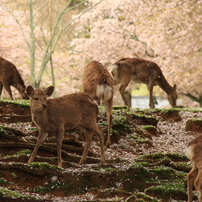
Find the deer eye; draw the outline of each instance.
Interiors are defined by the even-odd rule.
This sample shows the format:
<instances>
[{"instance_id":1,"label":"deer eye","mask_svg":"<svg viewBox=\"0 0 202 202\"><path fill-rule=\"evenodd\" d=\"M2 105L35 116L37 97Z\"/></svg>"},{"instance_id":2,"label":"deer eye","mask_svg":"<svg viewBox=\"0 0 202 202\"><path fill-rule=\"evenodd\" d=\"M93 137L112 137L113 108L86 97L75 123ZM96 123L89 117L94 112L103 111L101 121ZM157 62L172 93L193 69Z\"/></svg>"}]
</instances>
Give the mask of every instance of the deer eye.
<instances>
[{"instance_id":1,"label":"deer eye","mask_svg":"<svg viewBox=\"0 0 202 202\"><path fill-rule=\"evenodd\" d=\"M38 98L33 98L36 100L38 100Z\"/></svg>"}]
</instances>

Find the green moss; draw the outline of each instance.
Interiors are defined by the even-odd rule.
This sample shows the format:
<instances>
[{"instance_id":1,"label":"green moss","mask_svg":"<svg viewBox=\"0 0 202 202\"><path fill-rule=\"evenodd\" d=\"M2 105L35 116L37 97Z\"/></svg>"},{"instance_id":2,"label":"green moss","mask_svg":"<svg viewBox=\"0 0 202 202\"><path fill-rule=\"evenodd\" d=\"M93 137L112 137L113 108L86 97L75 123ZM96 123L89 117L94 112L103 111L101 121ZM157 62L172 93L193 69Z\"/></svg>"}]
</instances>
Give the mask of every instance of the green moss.
<instances>
[{"instance_id":1,"label":"green moss","mask_svg":"<svg viewBox=\"0 0 202 202\"><path fill-rule=\"evenodd\" d=\"M133 130L130 126L128 121L127 120L126 114L122 112L119 110L120 111L116 111L113 113L112 126L112 131L114 134L118 133L118 134L122 132L132 133L133 131ZM117 131L119 132L116 132Z\"/></svg>"},{"instance_id":2,"label":"green moss","mask_svg":"<svg viewBox=\"0 0 202 202\"><path fill-rule=\"evenodd\" d=\"M30 101L28 100L18 99L20 100L1 100L0 102L7 104L16 104L26 107L30 107Z\"/></svg>"},{"instance_id":3,"label":"green moss","mask_svg":"<svg viewBox=\"0 0 202 202\"><path fill-rule=\"evenodd\" d=\"M187 199L187 195L185 189L184 184L178 183L167 183L165 184L164 184L157 186L150 187L145 190L145 193L149 195L154 195L158 197L168 201L168 200L172 199L179 200L185 200Z\"/></svg>"},{"instance_id":4,"label":"green moss","mask_svg":"<svg viewBox=\"0 0 202 202\"><path fill-rule=\"evenodd\" d=\"M129 176L126 177L129 179L140 179L144 181L145 180L149 177L150 177L150 173L151 174L149 170L142 165L138 163L136 163L131 166L130 167L128 170L129 170Z\"/></svg>"},{"instance_id":5,"label":"green moss","mask_svg":"<svg viewBox=\"0 0 202 202\"><path fill-rule=\"evenodd\" d=\"M16 173L13 172L11 173L12 177L16 179L17 177Z\"/></svg>"},{"instance_id":6,"label":"green moss","mask_svg":"<svg viewBox=\"0 0 202 202\"><path fill-rule=\"evenodd\" d=\"M154 180L149 170L142 165L136 163L129 167L129 168L127 172L123 176L122 181L126 181L128 182L128 186L127 191L133 192L138 190L142 192L143 191L144 191L146 184Z\"/></svg>"},{"instance_id":7,"label":"green moss","mask_svg":"<svg viewBox=\"0 0 202 202\"><path fill-rule=\"evenodd\" d=\"M165 114L173 114L171 113L178 111L176 112L180 111L179 108L169 108L167 109L162 109L162 111L161 112Z\"/></svg>"},{"instance_id":8,"label":"green moss","mask_svg":"<svg viewBox=\"0 0 202 202\"><path fill-rule=\"evenodd\" d=\"M165 109L161 108L155 108L139 109L132 109L133 112L136 113L153 114L152 113L156 114L154 113L162 113L166 114L167 112L167 114L172 112L175 111L181 112L182 111L187 111L196 113L198 112L202 112L202 108L192 108L186 107L188 108L169 108Z\"/></svg>"},{"instance_id":9,"label":"green moss","mask_svg":"<svg viewBox=\"0 0 202 202\"><path fill-rule=\"evenodd\" d=\"M176 174L175 170L169 167L163 166L160 166L156 167L152 169L150 169L150 172L154 173L157 177L158 175L158 179L169 179L169 178L171 179L173 177L177 177Z\"/></svg>"},{"instance_id":10,"label":"green moss","mask_svg":"<svg viewBox=\"0 0 202 202\"><path fill-rule=\"evenodd\" d=\"M4 178L0 178L0 185L9 184L11 182L7 182L9 181L2 179Z\"/></svg>"},{"instance_id":11,"label":"green moss","mask_svg":"<svg viewBox=\"0 0 202 202\"><path fill-rule=\"evenodd\" d=\"M52 165L48 163L36 162L31 163L29 164L30 166L42 169L47 169L56 170L60 169L58 170L65 170L62 168L60 168L54 165Z\"/></svg>"},{"instance_id":12,"label":"green moss","mask_svg":"<svg viewBox=\"0 0 202 202\"><path fill-rule=\"evenodd\" d=\"M38 200L34 197L26 196L19 193L21 192L16 191L12 191L8 189L1 187L0 188L0 196L3 197L11 198L12 200L17 199L22 199L23 202L23 199L29 199L36 200L36 201Z\"/></svg>"},{"instance_id":13,"label":"green moss","mask_svg":"<svg viewBox=\"0 0 202 202\"><path fill-rule=\"evenodd\" d=\"M0 136L8 135L7 134L7 133L5 129L7 127L1 126L0 127Z\"/></svg>"},{"instance_id":14,"label":"green moss","mask_svg":"<svg viewBox=\"0 0 202 202\"><path fill-rule=\"evenodd\" d=\"M151 141L147 139L144 139L146 138L142 135L134 134L130 136L130 139L134 139L137 143L142 144L152 144L152 141Z\"/></svg>"},{"instance_id":15,"label":"green moss","mask_svg":"<svg viewBox=\"0 0 202 202\"><path fill-rule=\"evenodd\" d=\"M117 135L115 134L119 134L121 133L117 130L113 129L111 129L111 134Z\"/></svg>"},{"instance_id":16,"label":"green moss","mask_svg":"<svg viewBox=\"0 0 202 202\"><path fill-rule=\"evenodd\" d=\"M127 106L113 106L113 112L116 110L120 110L126 112L127 110Z\"/></svg>"},{"instance_id":17,"label":"green moss","mask_svg":"<svg viewBox=\"0 0 202 202\"><path fill-rule=\"evenodd\" d=\"M120 145L118 146L122 149L126 149L126 146L124 145Z\"/></svg>"},{"instance_id":18,"label":"green moss","mask_svg":"<svg viewBox=\"0 0 202 202\"><path fill-rule=\"evenodd\" d=\"M129 112L127 112L127 116L128 115L135 118L136 117L148 119L155 119L156 121L156 117L150 115L146 115L139 113L140 114L134 113L136 114Z\"/></svg>"},{"instance_id":19,"label":"green moss","mask_svg":"<svg viewBox=\"0 0 202 202\"><path fill-rule=\"evenodd\" d=\"M190 119L187 121L191 121L195 123L201 123L202 121L202 119Z\"/></svg>"},{"instance_id":20,"label":"green moss","mask_svg":"<svg viewBox=\"0 0 202 202\"><path fill-rule=\"evenodd\" d=\"M150 202L158 202L158 200L154 199L154 198L147 195L143 193L137 193L134 195L138 198L142 198L138 200L140 200L144 201L145 202L145 201Z\"/></svg>"},{"instance_id":21,"label":"green moss","mask_svg":"<svg viewBox=\"0 0 202 202\"><path fill-rule=\"evenodd\" d=\"M143 129L147 130L151 129L155 129L157 128L152 125L145 125L147 126L142 126Z\"/></svg>"},{"instance_id":22,"label":"green moss","mask_svg":"<svg viewBox=\"0 0 202 202\"><path fill-rule=\"evenodd\" d=\"M165 155L173 161L184 161L188 160L187 156L183 154L173 153L168 153Z\"/></svg>"},{"instance_id":23,"label":"green moss","mask_svg":"<svg viewBox=\"0 0 202 202\"><path fill-rule=\"evenodd\" d=\"M29 150L27 148L26 150L22 150L18 152L17 151L17 155L22 155L29 154L33 153Z\"/></svg>"},{"instance_id":24,"label":"green moss","mask_svg":"<svg viewBox=\"0 0 202 202\"><path fill-rule=\"evenodd\" d=\"M72 192L72 187L71 182L64 183L64 182L57 181L53 181L49 183L45 183L42 188L42 186L37 187L33 190L34 192L42 194L50 192L50 190L52 190L51 192L55 190L59 190L63 192L66 195L68 195L71 190Z\"/></svg>"},{"instance_id":25,"label":"green moss","mask_svg":"<svg viewBox=\"0 0 202 202\"><path fill-rule=\"evenodd\" d=\"M136 140L138 142L136 143L143 144L152 144L152 141L147 140L143 138L141 140L140 138Z\"/></svg>"},{"instance_id":26,"label":"green moss","mask_svg":"<svg viewBox=\"0 0 202 202\"><path fill-rule=\"evenodd\" d=\"M109 172L118 171L116 170L118 169L114 168L108 167L110 168L104 168L105 171Z\"/></svg>"},{"instance_id":27,"label":"green moss","mask_svg":"<svg viewBox=\"0 0 202 202\"><path fill-rule=\"evenodd\" d=\"M166 155L161 153L151 153L153 154L148 154L140 156L138 159L141 159L147 161L149 158L150 162L152 160L158 161L156 160L161 160L161 159L165 158Z\"/></svg>"},{"instance_id":28,"label":"green moss","mask_svg":"<svg viewBox=\"0 0 202 202\"><path fill-rule=\"evenodd\" d=\"M117 113L113 118L113 124L117 125L122 124L126 124L127 122L126 123L127 120L125 116L123 116L119 113Z\"/></svg>"},{"instance_id":29,"label":"green moss","mask_svg":"<svg viewBox=\"0 0 202 202\"><path fill-rule=\"evenodd\" d=\"M140 165L141 165L145 167L148 167L152 165L153 164L151 164L147 162L140 162L135 164Z\"/></svg>"},{"instance_id":30,"label":"green moss","mask_svg":"<svg viewBox=\"0 0 202 202\"><path fill-rule=\"evenodd\" d=\"M37 127L30 127L29 130L37 130Z\"/></svg>"},{"instance_id":31,"label":"green moss","mask_svg":"<svg viewBox=\"0 0 202 202\"><path fill-rule=\"evenodd\" d=\"M136 161L138 162L142 161L140 162L147 161L145 162L155 163L160 162L166 160L174 162L182 162L186 161L187 162L188 160L186 156L182 154L172 153L162 154L164 153L151 153L153 154L149 154L143 155L137 158ZM188 166L185 164L181 166L186 167Z\"/></svg>"}]
</instances>

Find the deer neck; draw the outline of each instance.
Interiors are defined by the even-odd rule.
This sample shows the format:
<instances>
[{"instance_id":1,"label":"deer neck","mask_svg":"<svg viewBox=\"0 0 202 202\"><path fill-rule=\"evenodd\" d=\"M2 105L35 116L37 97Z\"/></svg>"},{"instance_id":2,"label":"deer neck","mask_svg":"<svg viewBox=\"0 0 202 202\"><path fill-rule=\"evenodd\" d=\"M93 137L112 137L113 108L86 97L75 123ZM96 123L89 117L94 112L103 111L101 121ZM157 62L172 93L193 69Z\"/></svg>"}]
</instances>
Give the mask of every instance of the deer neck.
<instances>
[{"instance_id":1,"label":"deer neck","mask_svg":"<svg viewBox=\"0 0 202 202\"><path fill-rule=\"evenodd\" d=\"M168 94L172 92L173 90L172 86L168 83L164 76L163 75L160 77L159 84L160 88L163 90Z\"/></svg>"},{"instance_id":2,"label":"deer neck","mask_svg":"<svg viewBox=\"0 0 202 202\"><path fill-rule=\"evenodd\" d=\"M23 92L21 91L25 90L25 86L24 85L20 85L22 84L18 82L19 83L14 83L13 85L19 92Z\"/></svg>"},{"instance_id":3,"label":"deer neck","mask_svg":"<svg viewBox=\"0 0 202 202\"><path fill-rule=\"evenodd\" d=\"M39 128L43 127L43 128L48 125L48 121L46 111L46 109L42 110L42 109L38 110L34 110L30 111L32 112L32 119L38 127L41 127Z\"/></svg>"}]
</instances>

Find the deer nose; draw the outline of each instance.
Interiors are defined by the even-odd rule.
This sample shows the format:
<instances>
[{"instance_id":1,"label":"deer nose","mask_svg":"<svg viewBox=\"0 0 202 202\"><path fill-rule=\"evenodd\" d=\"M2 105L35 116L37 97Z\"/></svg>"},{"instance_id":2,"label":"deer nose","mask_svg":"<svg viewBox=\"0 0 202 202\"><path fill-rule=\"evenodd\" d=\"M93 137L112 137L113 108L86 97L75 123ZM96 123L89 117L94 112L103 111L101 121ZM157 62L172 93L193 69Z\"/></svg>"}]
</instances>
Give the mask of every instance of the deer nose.
<instances>
[{"instance_id":1,"label":"deer nose","mask_svg":"<svg viewBox=\"0 0 202 202\"><path fill-rule=\"evenodd\" d=\"M44 104L42 104L43 109L46 109L46 105Z\"/></svg>"}]
</instances>

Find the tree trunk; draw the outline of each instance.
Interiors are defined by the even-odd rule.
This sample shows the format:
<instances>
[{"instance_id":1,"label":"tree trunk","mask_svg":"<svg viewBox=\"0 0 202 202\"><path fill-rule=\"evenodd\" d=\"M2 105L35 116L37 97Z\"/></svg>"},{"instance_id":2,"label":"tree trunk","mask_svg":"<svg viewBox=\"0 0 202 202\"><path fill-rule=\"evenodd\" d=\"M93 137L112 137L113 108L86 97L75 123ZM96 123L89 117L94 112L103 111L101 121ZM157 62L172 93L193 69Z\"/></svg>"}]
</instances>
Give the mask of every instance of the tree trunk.
<instances>
[{"instance_id":1,"label":"tree trunk","mask_svg":"<svg viewBox=\"0 0 202 202\"><path fill-rule=\"evenodd\" d=\"M188 94L184 94L192 100L198 103L199 103L200 107L202 107L202 94L198 94L198 97L193 95L189 93L186 93Z\"/></svg>"}]
</instances>

